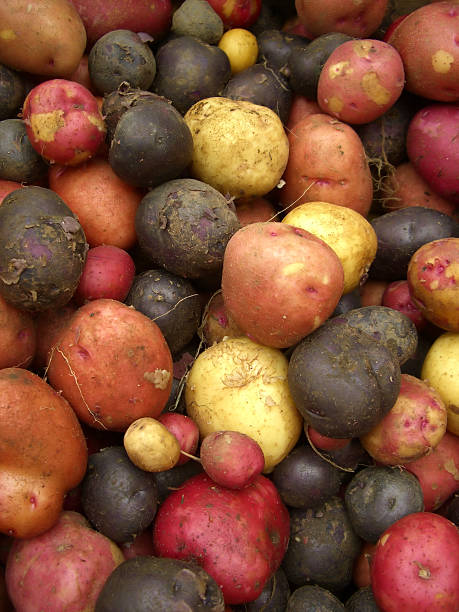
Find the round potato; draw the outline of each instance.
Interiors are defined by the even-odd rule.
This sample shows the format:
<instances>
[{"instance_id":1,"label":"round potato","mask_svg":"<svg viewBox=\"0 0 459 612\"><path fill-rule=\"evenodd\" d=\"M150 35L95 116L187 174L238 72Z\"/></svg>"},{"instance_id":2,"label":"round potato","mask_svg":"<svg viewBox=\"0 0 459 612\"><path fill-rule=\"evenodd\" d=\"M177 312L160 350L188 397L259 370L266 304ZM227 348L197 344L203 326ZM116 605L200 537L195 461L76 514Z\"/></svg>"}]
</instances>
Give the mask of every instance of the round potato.
<instances>
[{"instance_id":1,"label":"round potato","mask_svg":"<svg viewBox=\"0 0 459 612\"><path fill-rule=\"evenodd\" d=\"M421 373L421 377L427 381L439 394L446 405L447 413L447 429L452 433L459 436L459 378L457 374L459 367L459 333L448 332L439 336L433 343L428 351L423 363Z\"/></svg>"},{"instance_id":2,"label":"round potato","mask_svg":"<svg viewBox=\"0 0 459 612\"><path fill-rule=\"evenodd\" d=\"M271 109L246 101L237 101L222 97L211 97L195 103L186 113L184 119L192 133L194 149L190 170L194 177L214 187L225 195L229 194L234 197L263 196L273 189L279 183L288 161L289 145L281 120Z\"/></svg>"},{"instance_id":3,"label":"round potato","mask_svg":"<svg viewBox=\"0 0 459 612\"><path fill-rule=\"evenodd\" d=\"M301 228L317 236L330 246L335 252L340 260L344 270L344 294L352 291L365 281L370 266L376 255L377 247L377 238L376 233L369 222L360 214L352 209L325 202L312 202L302 204L295 208L286 215L282 222Z\"/></svg>"},{"instance_id":4,"label":"round potato","mask_svg":"<svg viewBox=\"0 0 459 612\"><path fill-rule=\"evenodd\" d=\"M208 348L200 354L191 367L186 384L185 395L188 415L197 423L202 438L216 431L228 430L241 432L251 437L260 445L265 457L264 473L269 473L292 449L299 439L303 425L303 421L293 402L287 382L288 360L280 350L257 344L247 338L229 338Z\"/></svg>"},{"instance_id":5,"label":"round potato","mask_svg":"<svg viewBox=\"0 0 459 612\"><path fill-rule=\"evenodd\" d=\"M154 418L148 417L143 417L133 422L126 431L123 439L124 447L132 463L141 469L150 472L158 472L168 470L175 466L180 458L180 445L178 440L164 425Z\"/></svg>"}]
</instances>

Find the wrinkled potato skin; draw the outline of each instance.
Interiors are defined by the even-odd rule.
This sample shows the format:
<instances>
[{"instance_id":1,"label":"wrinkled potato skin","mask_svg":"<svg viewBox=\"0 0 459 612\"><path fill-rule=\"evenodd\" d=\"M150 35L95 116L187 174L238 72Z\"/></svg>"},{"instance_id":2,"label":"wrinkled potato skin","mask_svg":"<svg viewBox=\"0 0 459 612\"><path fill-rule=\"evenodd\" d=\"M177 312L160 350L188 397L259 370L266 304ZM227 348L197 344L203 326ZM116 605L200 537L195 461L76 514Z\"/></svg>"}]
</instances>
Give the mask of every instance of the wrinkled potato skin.
<instances>
[{"instance_id":1,"label":"wrinkled potato skin","mask_svg":"<svg viewBox=\"0 0 459 612\"><path fill-rule=\"evenodd\" d=\"M197 102L187 112L184 118L193 136L194 150L191 168L191 172L194 177L209 184L225 195L229 194L234 197L263 196L276 187L281 178L287 163L289 152L289 144L281 120L271 109L245 101L236 101L221 97L212 97Z\"/></svg>"},{"instance_id":2,"label":"wrinkled potato skin","mask_svg":"<svg viewBox=\"0 0 459 612\"><path fill-rule=\"evenodd\" d=\"M86 45L86 33L82 20L73 5L66 0L3 0L0 4L0 62L11 68L45 76L60 77L69 77L76 69L83 55Z\"/></svg>"}]
</instances>

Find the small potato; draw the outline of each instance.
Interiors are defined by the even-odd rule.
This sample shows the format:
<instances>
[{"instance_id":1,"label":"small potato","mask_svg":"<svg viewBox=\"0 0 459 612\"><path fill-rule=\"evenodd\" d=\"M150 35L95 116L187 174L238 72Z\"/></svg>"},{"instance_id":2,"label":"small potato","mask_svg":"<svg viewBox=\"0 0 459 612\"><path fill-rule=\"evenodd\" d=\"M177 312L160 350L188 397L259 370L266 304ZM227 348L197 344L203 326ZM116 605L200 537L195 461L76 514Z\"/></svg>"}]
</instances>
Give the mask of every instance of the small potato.
<instances>
[{"instance_id":1,"label":"small potato","mask_svg":"<svg viewBox=\"0 0 459 612\"><path fill-rule=\"evenodd\" d=\"M245 101L237 101L222 97L212 97L197 102L186 113L184 119L192 133L194 148L191 166L191 174L196 178L211 185L225 195L229 194L237 198L251 196L263 196L273 189L279 182L287 163L289 152L289 144L281 120L271 109Z\"/></svg>"},{"instance_id":2,"label":"small potato","mask_svg":"<svg viewBox=\"0 0 459 612\"><path fill-rule=\"evenodd\" d=\"M344 294L351 292L356 288L366 279L369 268L376 254L377 248L377 238L376 233L369 222L362 215L351 209L326 202L308 202L296 207L283 218L282 222L301 228L317 236L330 246L338 256L343 267L344 275Z\"/></svg>"},{"instance_id":3,"label":"small potato","mask_svg":"<svg viewBox=\"0 0 459 612\"><path fill-rule=\"evenodd\" d=\"M161 423L155 419L150 417L143 417L133 422L126 431L124 435L124 447L131 461L139 468L151 472L158 472L168 470L175 466L180 458L180 445L176 437Z\"/></svg>"}]
</instances>

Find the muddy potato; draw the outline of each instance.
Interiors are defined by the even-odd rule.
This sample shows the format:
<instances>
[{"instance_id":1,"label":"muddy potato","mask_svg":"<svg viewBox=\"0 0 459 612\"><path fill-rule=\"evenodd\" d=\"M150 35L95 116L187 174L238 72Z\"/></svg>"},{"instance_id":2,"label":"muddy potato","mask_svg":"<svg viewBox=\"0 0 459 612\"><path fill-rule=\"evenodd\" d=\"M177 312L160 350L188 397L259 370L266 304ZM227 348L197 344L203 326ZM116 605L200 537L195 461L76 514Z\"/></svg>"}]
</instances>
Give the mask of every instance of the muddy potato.
<instances>
[{"instance_id":1,"label":"muddy potato","mask_svg":"<svg viewBox=\"0 0 459 612\"><path fill-rule=\"evenodd\" d=\"M289 152L288 140L280 119L271 109L245 101L236 101L221 97L211 97L196 103L186 113L184 119L192 133L194 148L190 170L194 177L209 184L224 194L240 197L265 195L279 183L287 163Z\"/></svg>"},{"instance_id":2,"label":"muddy potato","mask_svg":"<svg viewBox=\"0 0 459 612\"><path fill-rule=\"evenodd\" d=\"M175 466L180 458L180 445L176 437L161 423L155 419L150 417L143 417L133 422L126 431L124 435L123 441L125 449L132 463L141 469L151 472L157 472L167 470Z\"/></svg>"},{"instance_id":3,"label":"muddy potato","mask_svg":"<svg viewBox=\"0 0 459 612\"><path fill-rule=\"evenodd\" d=\"M377 251L377 240L376 233L369 222L359 213L349 208L326 202L308 202L296 207L284 217L282 222L299 227L319 237L333 249L340 259L344 273L344 294L348 293L357 288L365 278Z\"/></svg>"},{"instance_id":4,"label":"muddy potato","mask_svg":"<svg viewBox=\"0 0 459 612\"><path fill-rule=\"evenodd\" d=\"M257 344L244 337L224 340L208 348L200 354L193 364L187 378L185 394L188 415L197 423L202 437L219 430L230 430L244 433L254 439L261 447L265 456L265 465L264 472L270 472L293 448L300 437L303 422L294 405L287 382L287 359L280 350Z\"/></svg>"}]
</instances>

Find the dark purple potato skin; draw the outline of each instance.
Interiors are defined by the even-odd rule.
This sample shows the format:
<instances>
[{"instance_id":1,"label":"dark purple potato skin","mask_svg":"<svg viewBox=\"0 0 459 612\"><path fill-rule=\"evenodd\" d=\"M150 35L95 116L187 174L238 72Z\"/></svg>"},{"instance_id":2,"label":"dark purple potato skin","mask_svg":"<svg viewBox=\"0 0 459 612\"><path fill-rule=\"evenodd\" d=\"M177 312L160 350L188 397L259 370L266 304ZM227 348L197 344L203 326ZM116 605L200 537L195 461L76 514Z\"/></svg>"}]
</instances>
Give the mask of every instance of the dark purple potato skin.
<instances>
[{"instance_id":1,"label":"dark purple potato skin","mask_svg":"<svg viewBox=\"0 0 459 612\"><path fill-rule=\"evenodd\" d=\"M62 306L69 302L75 291L82 273L88 248L83 229L73 213L59 196L49 189L35 186L27 186L12 192L5 197L0 208L0 292L6 300L21 309L33 312L37 312Z\"/></svg>"},{"instance_id":2,"label":"dark purple potato skin","mask_svg":"<svg viewBox=\"0 0 459 612\"><path fill-rule=\"evenodd\" d=\"M353 529L342 500L337 497L333 497L318 508L305 510L295 509L290 510L291 527L289 544L281 565L290 583L297 586L303 586L309 584L315 584L336 593L346 588L351 582L354 562L361 549L361 541Z\"/></svg>"},{"instance_id":3,"label":"dark purple potato skin","mask_svg":"<svg viewBox=\"0 0 459 612\"><path fill-rule=\"evenodd\" d=\"M289 115L292 98L292 93L286 80L279 74L275 74L272 69L258 63L232 76L226 85L221 95L234 100L241 100L268 107L277 114L284 124L287 122Z\"/></svg>"},{"instance_id":4,"label":"dark purple potato skin","mask_svg":"<svg viewBox=\"0 0 459 612\"><path fill-rule=\"evenodd\" d=\"M22 183L31 183L45 177L48 171L48 166L32 146L26 132L25 124L22 119L11 118L0 121L0 180L7 180Z\"/></svg>"},{"instance_id":5,"label":"dark purple potato skin","mask_svg":"<svg viewBox=\"0 0 459 612\"><path fill-rule=\"evenodd\" d=\"M24 81L21 74L5 66L0 64L0 120L16 118L22 104L26 95L26 90Z\"/></svg>"},{"instance_id":6,"label":"dark purple potato skin","mask_svg":"<svg viewBox=\"0 0 459 612\"><path fill-rule=\"evenodd\" d=\"M298 47L303 47L309 43L308 39L298 35L289 33L278 29L267 29L257 35L257 42L259 50L258 62L263 64L288 78L289 74L288 61L291 54Z\"/></svg>"},{"instance_id":7,"label":"dark purple potato skin","mask_svg":"<svg viewBox=\"0 0 459 612\"><path fill-rule=\"evenodd\" d=\"M408 514L424 511L423 493L418 479L412 474L405 470L383 466L375 466L365 468L357 473L346 487L345 496L345 506L354 529L359 536L367 542L376 543L381 534L396 521Z\"/></svg>"},{"instance_id":8,"label":"dark purple potato skin","mask_svg":"<svg viewBox=\"0 0 459 612\"><path fill-rule=\"evenodd\" d=\"M371 220L371 224L376 233L378 241L377 253L370 267L369 277L374 280L380 280L390 282L406 278L408 266L413 253L426 243L443 238L459 237L459 224L450 216L442 212L419 206L421 207L410 207L386 213Z\"/></svg>"},{"instance_id":9,"label":"dark purple potato skin","mask_svg":"<svg viewBox=\"0 0 459 612\"><path fill-rule=\"evenodd\" d=\"M184 278L195 279L204 278L221 270L226 244L240 226L238 218L228 200L219 192L205 183L194 179L177 179L165 183L150 191L141 201L137 210L135 224L139 245L144 254L149 257L153 265L162 267L172 273Z\"/></svg>"},{"instance_id":10,"label":"dark purple potato skin","mask_svg":"<svg viewBox=\"0 0 459 612\"><path fill-rule=\"evenodd\" d=\"M96 602L95 612L164 612L182 611L187 612L224 612L225 605L221 590L213 579L197 564L181 560L148 556L138 556L124 562L116 568L108 578Z\"/></svg>"},{"instance_id":11,"label":"dark purple potato skin","mask_svg":"<svg viewBox=\"0 0 459 612\"><path fill-rule=\"evenodd\" d=\"M409 317L398 311L388 307L382 306L366 306L343 313L340 317L353 327L360 329L371 336L376 340L383 343L394 355L401 365L414 355L416 351L418 340L418 335L416 327Z\"/></svg>"},{"instance_id":12,"label":"dark purple potato skin","mask_svg":"<svg viewBox=\"0 0 459 612\"><path fill-rule=\"evenodd\" d=\"M362 307L360 293L358 287L352 291L348 293L342 295L334 311L332 316L334 316L345 313L351 310Z\"/></svg>"},{"instance_id":13,"label":"dark purple potato skin","mask_svg":"<svg viewBox=\"0 0 459 612\"><path fill-rule=\"evenodd\" d=\"M315 585L303 586L295 590L290 597L286 608L286 612L341 612L345 610L343 603L332 593L328 590Z\"/></svg>"},{"instance_id":14,"label":"dark purple potato skin","mask_svg":"<svg viewBox=\"0 0 459 612\"><path fill-rule=\"evenodd\" d=\"M258 598L254 601L231 607L236 612L283 612L286 608L287 602L291 593L290 587L284 571L280 567L267 582Z\"/></svg>"},{"instance_id":15,"label":"dark purple potato skin","mask_svg":"<svg viewBox=\"0 0 459 612\"><path fill-rule=\"evenodd\" d=\"M352 612L380 612L380 608L377 606L371 587L362 587L355 592L346 602L345 606L345 610Z\"/></svg>"},{"instance_id":16,"label":"dark purple potato skin","mask_svg":"<svg viewBox=\"0 0 459 612\"><path fill-rule=\"evenodd\" d=\"M153 320L160 328L167 342L172 354L176 354L190 342L198 329L201 317L201 302L198 293L190 282L176 275L161 269L156 269L143 272L135 277L125 301L127 305L132 306Z\"/></svg>"},{"instance_id":17,"label":"dark purple potato skin","mask_svg":"<svg viewBox=\"0 0 459 612\"><path fill-rule=\"evenodd\" d=\"M291 507L304 509L318 507L330 498L338 494L341 484L340 474L337 469L318 455L310 446L298 446L273 469L272 478L284 503Z\"/></svg>"},{"instance_id":18,"label":"dark purple potato skin","mask_svg":"<svg viewBox=\"0 0 459 612\"><path fill-rule=\"evenodd\" d=\"M296 347L289 361L288 374L289 387L296 406L306 421L323 435L336 438L355 438L367 433L390 411L398 396L400 385L400 367L396 358L386 346L359 329L352 327L340 316L330 320L302 340Z\"/></svg>"},{"instance_id":19,"label":"dark purple potato skin","mask_svg":"<svg viewBox=\"0 0 459 612\"><path fill-rule=\"evenodd\" d=\"M205 43L191 36L182 36L172 39L160 47L156 55L157 73L151 88L154 92L171 100L176 109L183 114L194 104L202 99L220 95L231 74L231 69L228 57L219 47Z\"/></svg>"},{"instance_id":20,"label":"dark purple potato skin","mask_svg":"<svg viewBox=\"0 0 459 612\"><path fill-rule=\"evenodd\" d=\"M150 189L167 181L179 177L191 162L193 150L193 141L191 133L182 116L172 105L160 99L148 103L132 107L124 112L117 123L114 132L109 151L109 162L114 172L123 180L136 187Z\"/></svg>"}]
</instances>

